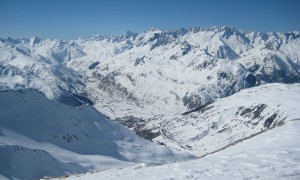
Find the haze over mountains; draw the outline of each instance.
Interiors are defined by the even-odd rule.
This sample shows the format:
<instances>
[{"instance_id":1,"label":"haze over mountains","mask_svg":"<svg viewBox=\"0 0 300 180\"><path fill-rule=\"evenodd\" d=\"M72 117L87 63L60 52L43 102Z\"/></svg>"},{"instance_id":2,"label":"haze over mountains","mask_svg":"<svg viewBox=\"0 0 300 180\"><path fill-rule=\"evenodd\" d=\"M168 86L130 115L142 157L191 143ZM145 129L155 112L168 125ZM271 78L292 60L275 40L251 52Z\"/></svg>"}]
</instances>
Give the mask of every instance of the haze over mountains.
<instances>
[{"instance_id":1,"label":"haze over mountains","mask_svg":"<svg viewBox=\"0 0 300 180\"><path fill-rule=\"evenodd\" d=\"M28 39L0 39L0 62L1 118L0 141L2 150L0 156L3 160L16 163L17 159L7 157L16 153L19 147L32 154L28 157L36 157L32 150L36 148L43 158L42 162L54 161L53 167L64 167L50 172L38 174L32 173L28 178L47 175L61 175L65 173L83 172L119 165L129 166L130 162L160 163L188 159L194 155L199 157L218 151L253 136L282 125L291 120L299 120L300 114L296 111L300 101L300 36L300 32L272 33L249 32L227 27L179 29L174 31L151 29L139 34L127 32L118 36L97 35L71 40L42 39L35 37ZM51 146L79 154L110 157L114 163L105 163L99 167L91 161L83 165L82 161L62 156L53 157ZM24 178L21 173L12 173L16 170L12 166L1 172L4 177ZM160 144L161 146L139 139L137 135ZM30 145L23 144L20 138L27 139ZM107 118L123 125L128 129L108 120ZM31 125L27 130L24 124ZM119 140L125 143L120 146ZM136 135L127 129L134 131ZM145 151L147 155L141 155ZM19 169L25 165L19 165ZM299 149L297 144L294 148Z\"/></svg>"}]
</instances>

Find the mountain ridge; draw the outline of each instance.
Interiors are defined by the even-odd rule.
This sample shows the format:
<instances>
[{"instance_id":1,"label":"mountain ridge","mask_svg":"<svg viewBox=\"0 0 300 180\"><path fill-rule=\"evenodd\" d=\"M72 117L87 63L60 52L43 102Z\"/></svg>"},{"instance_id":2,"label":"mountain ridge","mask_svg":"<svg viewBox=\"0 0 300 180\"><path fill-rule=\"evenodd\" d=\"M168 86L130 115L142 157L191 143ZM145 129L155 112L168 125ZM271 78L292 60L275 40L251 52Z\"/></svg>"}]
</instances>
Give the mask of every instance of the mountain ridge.
<instances>
[{"instance_id":1,"label":"mountain ridge","mask_svg":"<svg viewBox=\"0 0 300 180\"><path fill-rule=\"evenodd\" d=\"M260 33L243 31L226 27L214 27L210 28L201 28L181 29L174 31L165 31L154 28L140 33L126 32L118 36L97 35L72 40L43 39L36 37L25 39L0 39L0 94L2 98L0 112L0 134L1 152L12 156L24 152L28 153L29 161L34 163L35 158L41 158L52 163L53 166L60 166L70 173L92 170L93 163L98 164L94 168L102 168L90 153L99 155L106 160L103 166L110 167L119 162L121 167L128 165L127 159L133 162L149 162L149 157L157 157L158 163L161 155L168 154L163 160L191 158L185 153L190 153L200 157L220 150L230 145L284 123L287 117L299 118L298 111L294 108L299 106L300 60L300 39L299 32L281 33ZM121 124L142 137L163 146L153 145L137 138L134 134L117 124ZM182 151L186 156L176 155L164 148ZM31 129L32 122L24 123L31 120L41 128ZM45 141L53 145L40 144L34 140ZM76 162L70 166L59 161ZM57 148L52 146L59 146L59 157L54 153ZM12 158L8 161L24 166ZM156 150L152 154L148 150L150 146ZM39 157L33 156L35 151L39 153ZM106 141L108 149L102 148ZM60 170L55 170L56 174L62 174ZM80 148L76 148L75 143L80 144ZM39 112L27 113L38 109ZM17 122L21 117L24 121ZM101 123L96 123L100 117ZM24 142L30 142L28 147ZM85 147L85 142L91 142ZM144 147L147 150L141 153ZM114 122L108 121L106 117Z\"/></svg>"},{"instance_id":2,"label":"mountain ridge","mask_svg":"<svg viewBox=\"0 0 300 180\"><path fill-rule=\"evenodd\" d=\"M196 26L194 27L184 28L172 29L174 30L168 29L162 29L154 27L152 27L144 31L140 32L134 32L130 30L128 30L122 33L118 34L110 34L112 35L106 34L101 34L103 33L97 34L98 33L89 36L85 36L69 39L49 38L45 38L34 35L30 37L24 38L26 37L20 38L4 37L0 37L0 41L4 42L5 41L18 41L23 40L27 41L31 39L45 40L53 40L70 41L84 39L90 39L101 40L109 38L119 37L126 36L135 36L141 33L146 32L150 32L155 30L167 33L179 33L184 34L190 31L191 32L212 31L218 30L219 31L225 30L234 31L238 31L244 33L251 33L263 35L278 34L276 35L285 34L295 34L296 36L300 34L300 31L296 30L292 30L284 32L278 31L279 32L272 31L268 32L250 31L242 28L238 28L227 26L221 26L201 27Z\"/></svg>"},{"instance_id":3,"label":"mountain ridge","mask_svg":"<svg viewBox=\"0 0 300 180\"><path fill-rule=\"evenodd\" d=\"M2 88L16 87L16 84L9 79L22 79L17 86L39 89L49 98L59 102L71 104L75 106L93 102L95 108L112 119L134 116L135 118L152 119L164 115L180 114L206 104L216 99L228 96L243 89L263 84L276 82L291 83L300 82L300 53L296 50L300 45L300 39L299 32L283 33L264 33L241 31L236 28L221 27L181 29L172 31L155 29L151 29L138 34L128 32L118 36L100 36L93 38L81 38L74 40L57 40L34 38L23 40L0 41L0 66L5 67L2 74ZM12 66L24 73L20 75L13 73L8 73ZM32 75L39 80L38 84L31 81Z\"/></svg>"}]
</instances>

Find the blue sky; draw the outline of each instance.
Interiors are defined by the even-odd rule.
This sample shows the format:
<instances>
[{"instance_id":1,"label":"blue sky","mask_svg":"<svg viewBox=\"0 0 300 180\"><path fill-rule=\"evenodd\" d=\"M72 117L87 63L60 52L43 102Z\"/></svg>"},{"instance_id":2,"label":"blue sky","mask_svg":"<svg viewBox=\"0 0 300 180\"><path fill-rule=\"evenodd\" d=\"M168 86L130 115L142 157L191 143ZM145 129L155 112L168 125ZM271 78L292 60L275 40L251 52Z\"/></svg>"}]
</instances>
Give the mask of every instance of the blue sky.
<instances>
[{"instance_id":1,"label":"blue sky","mask_svg":"<svg viewBox=\"0 0 300 180\"><path fill-rule=\"evenodd\" d=\"M120 34L128 30L135 32L141 32L153 27L172 30L180 28L220 26L228 26L251 31L270 32L268 31L283 32L296 30L300 32L300 0L104 0L17 0L0 0L0 38L10 37L15 38L30 37L35 35L44 38L48 38L69 39L96 34Z\"/></svg>"}]
</instances>

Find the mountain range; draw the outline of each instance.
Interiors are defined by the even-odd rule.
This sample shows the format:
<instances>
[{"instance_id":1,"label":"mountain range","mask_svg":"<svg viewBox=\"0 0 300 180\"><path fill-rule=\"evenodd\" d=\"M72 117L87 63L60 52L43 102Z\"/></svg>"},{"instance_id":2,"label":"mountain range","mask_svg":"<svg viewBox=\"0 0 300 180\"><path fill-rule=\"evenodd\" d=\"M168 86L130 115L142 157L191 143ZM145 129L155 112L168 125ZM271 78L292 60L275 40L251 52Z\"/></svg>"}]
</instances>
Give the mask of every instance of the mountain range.
<instances>
[{"instance_id":1,"label":"mountain range","mask_svg":"<svg viewBox=\"0 0 300 180\"><path fill-rule=\"evenodd\" d=\"M70 40L44 39L33 37L29 39L0 38L0 82L1 100L2 110L0 115L2 152L0 157L6 158L7 148L10 154L20 148L24 148L26 152L30 152L35 148L47 159L65 162L66 158L56 157L45 147L31 145L39 142L46 142L74 153L81 153L77 147L82 147L82 151L113 158L119 162L146 162L153 163L170 162L170 159L189 159L196 156L202 157L216 152L286 123L300 118L296 107L299 107L300 57L300 33L295 31L284 33L269 33L249 32L228 27L213 27L172 30L162 30L153 28L141 33L126 32L120 35L98 35ZM122 155L126 151L120 151L115 142L121 139L128 143L126 150L130 155L129 149L138 137L135 134L161 145L162 150L158 150L152 160L138 156L142 149L135 151L137 157L133 158ZM73 165L59 165L68 169L41 175L61 175L65 172L76 173L100 168L88 168L72 158ZM141 140L136 140L141 147L157 147L152 143ZM31 143L27 146L12 137L29 138ZM9 170L1 172L3 176L22 178L22 175L5 174ZM70 128L85 121L83 128ZM108 147L102 151L94 150L104 146ZM169 155L159 160L167 151ZM16 159L4 159L13 163ZM32 124L27 130L25 124ZM118 137L110 132L119 133ZM127 139L128 133L133 140ZM38 174L31 174L30 179ZM97 125L99 121L105 124ZM56 129L57 125L63 128ZM174 151L169 153L168 148ZM135 131L133 135L129 130ZM87 137L86 132L93 142ZM79 143L83 138L87 139Z\"/></svg>"}]
</instances>

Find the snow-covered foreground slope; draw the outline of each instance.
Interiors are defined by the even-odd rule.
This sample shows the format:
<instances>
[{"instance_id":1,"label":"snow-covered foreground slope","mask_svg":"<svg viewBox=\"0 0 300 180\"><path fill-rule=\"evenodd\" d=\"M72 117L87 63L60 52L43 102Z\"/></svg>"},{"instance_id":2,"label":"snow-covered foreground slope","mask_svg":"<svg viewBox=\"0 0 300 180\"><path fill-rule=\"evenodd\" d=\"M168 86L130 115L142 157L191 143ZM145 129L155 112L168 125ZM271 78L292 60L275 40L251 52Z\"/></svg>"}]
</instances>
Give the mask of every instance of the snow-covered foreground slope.
<instances>
[{"instance_id":1,"label":"snow-covered foreground slope","mask_svg":"<svg viewBox=\"0 0 300 180\"><path fill-rule=\"evenodd\" d=\"M162 135L153 140L163 143L169 147L183 150L191 152L198 156L202 156L222 149L228 146L239 142L244 139L258 134L283 124L288 121L300 119L300 84L278 84L274 83L243 90L229 97L219 99L214 102L194 111L185 113L184 115L176 116L164 120L160 127L160 132Z\"/></svg>"},{"instance_id":2,"label":"snow-covered foreground slope","mask_svg":"<svg viewBox=\"0 0 300 180\"><path fill-rule=\"evenodd\" d=\"M108 120L91 106L85 105L77 107L73 107L63 104L51 101L43 94L36 90L28 89L23 90L10 90L0 91L0 174L7 178L31 179L46 176L57 176L72 173L80 173L88 171L105 169L111 167L122 167L141 162L152 164L170 162L178 160L189 159L188 155L182 155L174 153L166 148L140 138L132 132L117 124Z\"/></svg>"},{"instance_id":3,"label":"snow-covered foreground slope","mask_svg":"<svg viewBox=\"0 0 300 180\"><path fill-rule=\"evenodd\" d=\"M276 33L268 33L248 32L226 27L182 29L173 31L153 29L137 34L128 32L118 36L106 36L98 35L69 41L33 38L27 39L0 39L0 125L1 159L12 162L10 166L6 166L6 176L20 176L24 173L31 177L41 175L22 172L13 174L14 168L26 166L15 157L27 156L25 162L29 162L35 167L41 167L35 153L54 167L62 167L49 169L43 173L50 175L77 172L117 166L127 166L129 162L158 163L184 158L174 154L163 146L154 145L139 138L114 122L109 122L104 116L121 123L141 136L171 148L201 156L209 154L280 125L289 120L299 118L299 113L295 107L299 107L299 84L291 84L300 82L300 32ZM22 90L28 88L36 89L48 97L32 90ZM276 84L267 85L274 82L281 83L289 83L292 85ZM90 103L95 108L85 105Z\"/></svg>"},{"instance_id":4,"label":"snow-covered foreground slope","mask_svg":"<svg viewBox=\"0 0 300 180\"><path fill-rule=\"evenodd\" d=\"M65 178L70 180L85 179L95 180L116 179L128 180L137 179L151 179L153 180L164 179L226 179L230 180L235 179L300 179L300 143L299 139L300 133L300 121L296 121L288 121L282 126L277 127L271 130L235 145L224 150L197 160L193 160L184 162L178 162L159 166L141 167L136 166L125 168L111 169L95 173L89 173L78 176L72 176Z\"/></svg>"}]
</instances>

